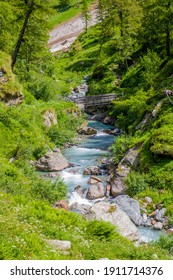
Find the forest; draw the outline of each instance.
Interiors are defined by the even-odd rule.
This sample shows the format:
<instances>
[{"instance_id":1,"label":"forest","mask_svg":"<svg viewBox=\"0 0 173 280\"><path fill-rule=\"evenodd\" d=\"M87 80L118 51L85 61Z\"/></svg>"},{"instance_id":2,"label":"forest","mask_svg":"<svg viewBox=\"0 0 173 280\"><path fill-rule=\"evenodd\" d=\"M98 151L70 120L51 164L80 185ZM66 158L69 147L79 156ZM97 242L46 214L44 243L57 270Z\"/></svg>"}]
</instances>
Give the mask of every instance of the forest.
<instances>
[{"instance_id":1,"label":"forest","mask_svg":"<svg viewBox=\"0 0 173 280\"><path fill-rule=\"evenodd\" d=\"M173 232L162 237L157 241L137 246L131 241L120 235L115 227L108 222L94 220L90 221L77 213L53 207L54 202L67 199L67 186L61 178L57 177L56 180L46 179L38 173L33 163L37 161L49 151L58 148L62 151L69 145L75 144L78 136L78 128L86 122L86 116L75 103L67 101L72 90L82 82L83 78L87 76L88 96L94 95L116 93L118 97L112 103L107 113L114 121L114 126L122 130L122 134L116 138L110 150L114 166L117 166L129 149L137 149L139 158L137 167L131 170L125 180L127 194L136 199L142 204L145 197L150 197L154 203L147 206L148 213L154 212L153 205L161 205L166 209L167 229L173 229L173 0L100 0L96 1L86 0L0 0L0 260L97 260L102 258L131 260L136 259L164 259L169 260L173 259ZM80 14L86 27L66 51L51 52L49 44L49 32L59 25ZM46 240L69 240L73 246L68 253L53 248ZM92 26L89 25L91 19L90 8L93 3L97 6L97 23ZM51 113L55 118L50 125L44 125L45 112Z\"/></svg>"}]
</instances>

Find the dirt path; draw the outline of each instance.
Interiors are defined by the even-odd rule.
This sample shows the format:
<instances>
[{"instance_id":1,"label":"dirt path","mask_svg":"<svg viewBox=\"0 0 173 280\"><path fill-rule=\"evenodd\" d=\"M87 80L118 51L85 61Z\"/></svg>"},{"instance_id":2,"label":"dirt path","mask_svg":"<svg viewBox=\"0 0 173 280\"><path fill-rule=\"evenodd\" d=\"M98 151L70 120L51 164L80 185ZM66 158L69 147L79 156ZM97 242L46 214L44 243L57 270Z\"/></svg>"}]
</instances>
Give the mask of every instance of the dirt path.
<instances>
[{"instance_id":1,"label":"dirt path","mask_svg":"<svg viewBox=\"0 0 173 280\"><path fill-rule=\"evenodd\" d=\"M52 53L62 50L68 50L69 48L78 36L83 32L85 28L85 24L83 19L82 18L81 14L63 23L62 23L53 29L50 33L49 45ZM91 11L90 13L91 17L90 21L88 25L89 26L95 25L97 21L97 3L94 3L91 7Z\"/></svg>"}]
</instances>

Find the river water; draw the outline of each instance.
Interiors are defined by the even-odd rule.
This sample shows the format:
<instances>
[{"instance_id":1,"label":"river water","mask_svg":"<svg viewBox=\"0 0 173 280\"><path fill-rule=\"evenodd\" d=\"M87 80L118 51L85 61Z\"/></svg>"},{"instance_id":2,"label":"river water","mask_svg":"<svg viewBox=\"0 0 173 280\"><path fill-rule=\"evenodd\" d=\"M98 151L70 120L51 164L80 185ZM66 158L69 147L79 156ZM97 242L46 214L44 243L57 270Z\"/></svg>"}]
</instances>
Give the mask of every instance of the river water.
<instances>
[{"instance_id":1,"label":"river water","mask_svg":"<svg viewBox=\"0 0 173 280\"><path fill-rule=\"evenodd\" d=\"M66 149L64 152L64 155L68 161L74 165L74 167L67 168L61 172L61 177L64 181L68 187L69 193L69 204L76 202L80 204L88 204L92 205L93 201L89 201L85 198L81 198L75 191L74 193L74 188L79 185L84 189L89 187L88 183L87 183L90 177L89 175L83 175L83 172L86 167L100 165L100 160L110 155L108 149L115 140L115 136L107 134L102 131L105 129L112 129L115 127L108 125L106 125L96 121L89 121L88 126L95 128L97 130L97 134L92 136L87 137L81 140L79 144ZM146 242L154 241L158 240L160 235L162 232L158 230L154 230L150 228L144 227L138 227L139 235L140 239ZM104 174L100 176L103 180L106 187L106 177L108 177Z\"/></svg>"}]
</instances>

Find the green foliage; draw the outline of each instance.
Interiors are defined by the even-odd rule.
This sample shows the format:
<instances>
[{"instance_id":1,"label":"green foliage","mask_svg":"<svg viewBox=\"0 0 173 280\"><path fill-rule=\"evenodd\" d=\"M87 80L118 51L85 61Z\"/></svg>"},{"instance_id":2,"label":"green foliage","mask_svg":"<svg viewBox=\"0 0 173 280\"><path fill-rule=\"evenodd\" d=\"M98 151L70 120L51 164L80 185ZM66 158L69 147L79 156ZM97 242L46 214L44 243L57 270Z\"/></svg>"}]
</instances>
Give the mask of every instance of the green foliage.
<instances>
[{"instance_id":1,"label":"green foliage","mask_svg":"<svg viewBox=\"0 0 173 280\"><path fill-rule=\"evenodd\" d=\"M27 88L33 95L36 99L39 99L44 101L48 101L56 97L56 96L59 92L59 88L56 82L52 78L48 76L43 74L39 74L32 72L30 74L30 80L28 85Z\"/></svg>"},{"instance_id":2,"label":"green foliage","mask_svg":"<svg viewBox=\"0 0 173 280\"><path fill-rule=\"evenodd\" d=\"M157 243L156 242L157 246L158 246L164 249L168 250L168 253L169 251L172 255L173 251L173 237L171 234L167 236L168 237L163 236L162 235Z\"/></svg>"},{"instance_id":3,"label":"green foliage","mask_svg":"<svg viewBox=\"0 0 173 280\"><path fill-rule=\"evenodd\" d=\"M0 175L2 179L0 183L0 187L2 190L15 196L21 195L25 196L29 199L39 199L46 200L51 203L55 202L56 200L63 199L66 195L66 191L67 193L66 187L62 181L58 179L54 182L41 178L29 164L24 161L17 161L13 163L9 163L9 162L1 158L0 165Z\"/></svg>"},{"instance_id":4,"label":"green foliage","mask_svg":"<svg viewBox=\"0 0 173 280\"><path fill-rule=\"evenodd\" d=\"M146 55L143 56L140 61L140 65L144 68L144 71L142 73L144 79L147 86L151 87L154 86L154 81L155 77L158 72L159 68L161 64L161 60L159 56L155 52L148 50Z\"/></svg>"},{"instance_id":5,"label":"green foliage","mask_svg":"<svg viewBox=\"0 0 173 280\"><path fill-rule=\"evenodd\" d=\"M101 240L111 240L115 238L118 235L115 230L115 227L111 224L107 222L99 221L95 221L94 219L89 225L87 229L87 233L92 236L96 236Z\"/></svg>"},{"instance_id":6,"label":"green foliage","mask_svg":"<svg viewBox=\"0 0 173 280\"><path fill-rule=\"evenodd\" d=\"M143 118L145 113L150 109L149 101L149 100L154 94L153 90L151 89L150 91L146 92L142 90L139 90L134 94L129 95L127 98L119 99L115 99L117 100L113 101L112 114L117 117L119 125L126 131L127 131L129 126L133 124L133 127L139 123L142 119Z\"/></svg>"},{"instance_id":7,"label":"green foliage","mask_svg":"<svg viewBox=\"0 0 173 280\"><path fill-rule=\"evenodd\" d=\"M5 53L1 51L0 52L0 70L3 71L3 75L2 82L0 79L0 100L4 100L7 101L11 98L16 98L20 96L21 96L22 90L21 86L17 81L15 76L12 72L11 67L11 60L10 56Z\"/></svg>"},{"instance_id":8,"label":"green foliage","mask_svg":"<svg viewBox=\"0 0 173 280\"><path fill-rule=\"evenodd\" d=\"M7 260L11 259L16 260L38 259L42 260L58 260L93 259L93 260L105 257L112 259L152 259L153 249L160 259L169 259L170 257L165 249L159 249L150 245L140 248L136 248L133 243L116 233L114 227L110 224L99 221L90 222L85 220L82 216L74 213L56 209L53 208L45 202L37 200L30 200L25 196L21 196L13 197L3 192L0 192L0 202L1 206L0 211L1 218L0 227L0 259ZM46 239L70 240L72 244L72 248L69 252L68 255L47 244ZM104 235L99 235L99 227ZM95 230L92 232L92 225L94 225Z\"/></svg>"},{"instance_id":9,"label":"green foliage","mask_svg":"<svg viewBox=\"0 0 173 280\"><path fill-rule=\"evenodd\" d=\"M116 141L113 144L110 149L113 154L113 159L115 164L118 164L125 154L130 147L130 137L129 137L125 135L120 135L122 136L117 137Z\"/></svg>"},{"instance_id":10,"label":"green foliage","mask_svg":"<svg viewBox=\"0 0 173 280\"><path fill-rule=\"evenodd\" d=\"M173 117L172 108L166 107L164 109L159 116L158 120L155 122L154 129L152 134L151 143L151 151L155 154L169 156L173 157L172 143L173 145L173 127L172 123Z\"/></svg>"},{"instance_id":11,"label":"green foliage","mask_svg":"<svg viewBox=\"0 0 173 280\"><path fill-rule=\"evenodd\" d=\"M125 180L125 184L127 185L127 189L126 191L130 196L134 196L145 190L149 187L148 180L148 175L144 173L142 174L138 173L132 170Z\"/></svg>"}]
</instances>

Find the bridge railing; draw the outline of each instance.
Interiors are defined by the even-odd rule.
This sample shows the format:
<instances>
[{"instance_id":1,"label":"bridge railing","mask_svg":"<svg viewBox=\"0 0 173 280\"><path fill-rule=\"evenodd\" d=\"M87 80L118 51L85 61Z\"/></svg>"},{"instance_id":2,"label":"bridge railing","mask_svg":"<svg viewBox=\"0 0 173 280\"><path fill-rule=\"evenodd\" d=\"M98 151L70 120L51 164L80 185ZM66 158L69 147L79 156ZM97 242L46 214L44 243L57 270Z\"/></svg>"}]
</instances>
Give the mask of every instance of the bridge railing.
<instances>
[{"instance_id":1,"label":"bridge railing","mask_svg":"<svg viewBox=\"0 0 173 280\"><path fill-rule=\"evenodd\" d=\"M77 104L82 104L86 106L86 107L88 106L105 105L110 103L114 100L116 99L117 95L115 94L105 94L103 95L94 95L82 97L78 97L72 98L70 99Z\"/></svg>"}]
</instances>

